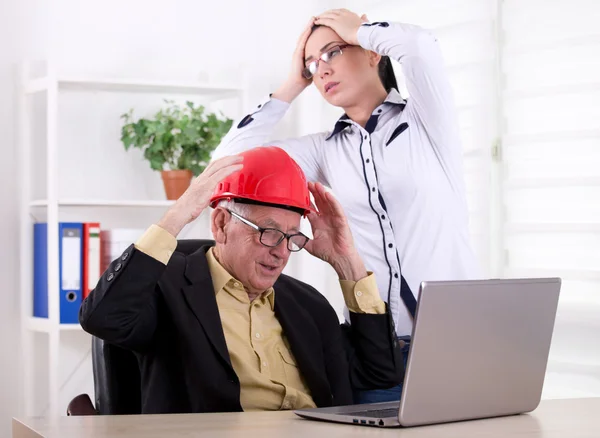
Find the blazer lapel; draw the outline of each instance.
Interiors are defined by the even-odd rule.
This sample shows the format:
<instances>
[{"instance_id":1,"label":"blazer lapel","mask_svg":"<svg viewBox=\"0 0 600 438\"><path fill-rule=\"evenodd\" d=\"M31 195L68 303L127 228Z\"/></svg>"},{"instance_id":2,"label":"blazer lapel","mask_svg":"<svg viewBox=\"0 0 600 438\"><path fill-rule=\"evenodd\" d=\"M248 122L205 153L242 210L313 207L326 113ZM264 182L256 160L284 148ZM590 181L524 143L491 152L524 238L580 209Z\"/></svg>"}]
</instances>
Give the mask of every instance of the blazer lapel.
<instances>
[{"instance_id":1,"label":"blazer lapel","mask_svg":"<svg viewBox=\"0 0 600 438\"><path fill-rule=\"evenodd\" d=\"M294 356L310 390L315 403L319 406L331 406L332 402L331 388L327 379L324 367L324 359L322 351L322 342L317 327L312 323L312 319L307 310L301 307L293 297L293 293L284 286L276 283L275 288L275 313L288 340Z\"/></svg>"},{"instance_id":2,"label":"blazer lapel","mask_svg":"<svg viewBox=\"0 0 600 438\"><path fill-rule=\"evenodd\" d=\"M217 352L228 366L232 368L229 354L222 326L210 272L206 258L206 252L211 246L205 246L190 255L186 259L185 275L191 284L183 288L183 294L191 310L202 327L211 343Z\"/></svg>"}]
</instances>

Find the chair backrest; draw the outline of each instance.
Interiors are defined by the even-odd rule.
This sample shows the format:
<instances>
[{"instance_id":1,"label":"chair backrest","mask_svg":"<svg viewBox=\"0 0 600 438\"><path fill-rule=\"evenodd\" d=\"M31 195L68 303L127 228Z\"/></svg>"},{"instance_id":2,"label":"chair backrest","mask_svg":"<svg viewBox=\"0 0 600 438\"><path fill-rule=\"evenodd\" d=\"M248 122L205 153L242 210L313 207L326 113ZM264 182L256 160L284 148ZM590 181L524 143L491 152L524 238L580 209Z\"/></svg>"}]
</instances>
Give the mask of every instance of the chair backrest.
<instances>
[{"instance_id":1,"label":"chair backrest","mask_svg":"<svg viewBox=\"0 0 600 438\"><path fill-rule=\"evenodd\" d=\"M100 415L118 415L141 414L141 389L139 365L136 357L132 352L106 342L96 337L92 337L92 359L94 380L95 402L96 409Z\"/></svg>"},{"instance_id":2,"label":"chair backrest","mask_svg":"<svg viewBox=\"0 0 600 438\"><path fill-rule=\"evenodd\" d=\"M104 341L92 336L92 356L95 396L95 407L100 415L124 415L141 413L141 380L138 361L134 353ZM201 239L195 240L179 240L176 251L187 255L194 252L203 246L214 244L214 241Z\"/></svg>"}]
</instances>

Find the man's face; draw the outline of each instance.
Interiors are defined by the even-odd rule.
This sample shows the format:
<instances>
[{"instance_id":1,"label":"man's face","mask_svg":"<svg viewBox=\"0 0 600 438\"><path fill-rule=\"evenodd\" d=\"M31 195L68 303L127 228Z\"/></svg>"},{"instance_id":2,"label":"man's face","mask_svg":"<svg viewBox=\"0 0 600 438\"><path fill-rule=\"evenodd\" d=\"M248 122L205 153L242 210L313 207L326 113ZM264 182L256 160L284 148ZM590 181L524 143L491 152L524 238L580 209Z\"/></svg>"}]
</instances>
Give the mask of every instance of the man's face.
<instances>
[{"instance_id":1,"label":"man's face","mask_svg":"<svg viewBox=\"0 0 600 438\"><path fill-rule=\"evenodd\" d=\"M284 239L277 247L267 247L260 242L261 233L225 211L221 212L228 216L224 227L225 243L218 243L220 261L230 274L243 283L250 293L260 293L273 286L285 267L291 253L288 248L288 240ZM301 217L299 213L284 209L257 205L246 205L247 209L243 217L249 221L263 228L274 228L288 234L293 234L299 232Z\"/></svg>"}]
</instances>

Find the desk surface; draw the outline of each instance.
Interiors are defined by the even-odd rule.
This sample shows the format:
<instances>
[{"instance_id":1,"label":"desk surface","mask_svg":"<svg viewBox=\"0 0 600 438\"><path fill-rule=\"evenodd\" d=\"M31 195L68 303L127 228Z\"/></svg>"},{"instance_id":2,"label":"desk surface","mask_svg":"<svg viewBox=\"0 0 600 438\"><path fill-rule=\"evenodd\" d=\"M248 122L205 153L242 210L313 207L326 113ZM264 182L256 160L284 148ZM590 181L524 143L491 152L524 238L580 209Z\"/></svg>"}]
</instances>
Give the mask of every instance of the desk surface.
<instances>
[{"instance_id":1,"label":"desk surface","mask_svg":"<svg viewBox=\"0 0 600 438\"><path fill-rule=\"evenodd\" d=\"M388 429L319 422L302 419L289 411L274 412L205 414L122 416L103 416L13 419L13 438L67 438L84 437L88 438L129 437L133 438L184 437L255 437L268 438L323 437L332 438L390 436L399 436L403 438L467 438L471 437L500 438L515 436L522 438L538 437L549 438L600 438L600 398L543 401L535 411L529 414L507 417L411 428L392 428Z\"/></svg>"}]
</instances>

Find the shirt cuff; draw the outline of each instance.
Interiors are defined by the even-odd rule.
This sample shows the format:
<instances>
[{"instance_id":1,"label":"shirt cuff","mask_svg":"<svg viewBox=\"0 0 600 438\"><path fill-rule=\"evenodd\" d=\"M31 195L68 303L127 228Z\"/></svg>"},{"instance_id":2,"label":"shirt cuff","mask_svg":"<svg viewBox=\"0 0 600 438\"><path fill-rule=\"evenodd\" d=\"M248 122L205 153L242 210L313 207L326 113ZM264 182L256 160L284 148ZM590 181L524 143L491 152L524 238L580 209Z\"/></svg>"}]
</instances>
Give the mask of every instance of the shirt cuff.
<instances>
[{"instance_id":1,"label":"shirt cuff","mask_svg":"<svg viewBox=\"0 0 600 438\"><path fill-rule=\"evenodd\" d=\"M177 239L167 231L157 225L153 224L146 231L138 240L134 245L136 249L157 260L166 265L171 257L177 246Z\"/></svg>"},{"instance_id":2,"label":"shirt cuff","mask_svg":"<svg viewBox=\"0 0 600 438\"><path fill-rule=\"evenodd\" d=\"M373 46L370 40L371 34L373 31L373 26L361 25L357 32L357 39L361 47L367 50L373 51Z\"/></svg>"},{"instance_id":3,"label":"shirt cuff","mask_svg":"<svg viewBox=\"0 0 600 438\"><path fill-rule=\"evenodd\" d=\"M368 275L357 282L349 280L340 280L340 284L346 305L349 311L355 313L378 314L386 314L386 307L384 301L380 298L374 274L368 271Z\"/></svg>"},{"instance_id":4,"label":"shirt cuff","mask_svg":"<svg viewBox=\"0 0 600 438\"><path fill-rule=\"evenodd\" d=\"M285 113L290 108L291 104L282 100L272 97L272 92L268 97L259 102L259 103L255 108L255 112L259 112L265 110L272 111L278 113Z\"/></svg>"}]
</instances>

